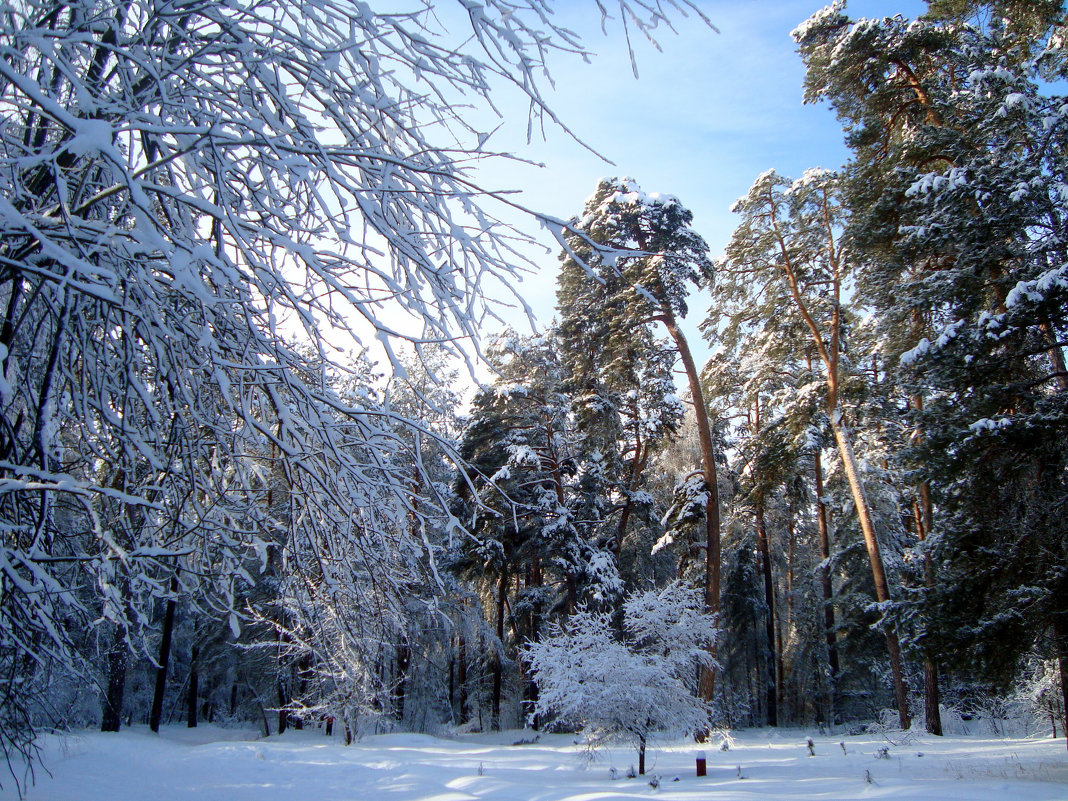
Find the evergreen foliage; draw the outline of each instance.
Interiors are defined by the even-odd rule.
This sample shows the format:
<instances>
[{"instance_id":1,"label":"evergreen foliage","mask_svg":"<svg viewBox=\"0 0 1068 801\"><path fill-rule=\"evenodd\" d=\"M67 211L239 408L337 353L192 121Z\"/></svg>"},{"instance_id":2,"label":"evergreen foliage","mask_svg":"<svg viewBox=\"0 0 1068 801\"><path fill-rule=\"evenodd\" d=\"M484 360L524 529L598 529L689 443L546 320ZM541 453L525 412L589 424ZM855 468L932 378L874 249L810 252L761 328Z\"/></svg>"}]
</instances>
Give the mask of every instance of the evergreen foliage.
<instances>
[{"instance_id":1,"label":"evergreen foliage","mask_svg":"<svg viewBox=\"0 0 1068 801\"><path fill-rule=\"evenodd\" d=\"M852 22L835 6L795 32L808 68L808 98L827 98L838 111L855 154L846 177L852 235L866 262L857 291L871 306L885 343L888 366L901 394L910 396L911 439L902 450L902 462L934 494L923 513L932 536L923 550L931 570L927 595L928 625L918 636L923 650L966 671L978 666L985 677L1007 681L1034 646L1065 664L1066 539L1059 510L1064 500L1066 382L1062 349L1065 341L1064 168L1064 97L1043 79L1064 77L1059 45L1063 12L1058 3L936 3L926 19Z\"/></svg>"}]
</instances>

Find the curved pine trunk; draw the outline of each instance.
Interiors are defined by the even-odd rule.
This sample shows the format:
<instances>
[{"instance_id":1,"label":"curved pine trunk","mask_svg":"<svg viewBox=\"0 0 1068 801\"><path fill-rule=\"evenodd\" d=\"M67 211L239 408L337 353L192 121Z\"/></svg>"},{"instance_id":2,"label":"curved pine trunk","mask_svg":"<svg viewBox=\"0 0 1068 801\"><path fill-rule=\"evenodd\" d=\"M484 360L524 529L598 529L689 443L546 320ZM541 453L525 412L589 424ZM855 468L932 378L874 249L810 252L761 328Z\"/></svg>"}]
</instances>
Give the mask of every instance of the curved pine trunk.
<instances>
[{"instance_id":1,"label":"curved pine trunk","mask_svg":"<svg viewBox=\"0 0 1068 801\"><path fill-rule=\"evenodd\" d=\"M832 427L851 491L864 538L874 581L877 601L883 605L891 600L887 579L869 505L856 462L848 429L841 422L838 410L832 410ZM908 729L911 724L908 701L908 690L904 677L903 663L899 640L895 630L889 626L886 631L886 639L896 702L901 728Z\"/></svg>"},{"instance_id":2,"label":"curved pine trunk","mask_svg":"<svg viewBox=\"0 0 1068 801\"><path fill-rule=\"evenodd\" d=\"M668 309L664 315L663 321L677 348L687 376L696 419L702 456L703 475L708 491L705 513L706 532L705 585L705 610L715 616L719 613L721 560L720 517L718 494L718 482L710 423L697 369L685 336L679 328L673 313ZM702 667L699 682L699 694L703 701L711 702L714 692L715 673L711 667ZM716 647L714 642L707 647L711 656L715 657Z\"/></svg>"}]
</instances>

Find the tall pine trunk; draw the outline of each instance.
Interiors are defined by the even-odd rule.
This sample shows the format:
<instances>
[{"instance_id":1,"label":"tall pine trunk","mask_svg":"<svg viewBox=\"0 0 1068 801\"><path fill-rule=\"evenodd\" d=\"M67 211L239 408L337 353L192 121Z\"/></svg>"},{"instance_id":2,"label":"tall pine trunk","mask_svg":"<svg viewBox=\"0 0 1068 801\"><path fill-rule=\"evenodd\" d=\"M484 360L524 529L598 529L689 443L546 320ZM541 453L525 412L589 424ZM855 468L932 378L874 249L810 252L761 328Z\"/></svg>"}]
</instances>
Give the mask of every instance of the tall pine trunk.
<instances>
[{"instance_id":1,"label":"tall pine trunk","mask_svg":"<svg viewBox=\"0 0 1068 801\"><path fill-rule=\"evenodd\" d=\"M856 509L870 563L877 600L881 606L892 601L869 504L859 472L848 429L841 421L839 409L832 409L832 427ZM895 628L887 627L885 634L900 726L907 730L911 724L908 701L908 691L904 676L903 661L898 636Z\"/></svg>"},{"instance_id":2,"label":"tall pine trunk","mask_svg":"<svg viewBox=\"0 0 1068 801\"><path fill-rule=\"evenodd\" d=\"M457 658L457 681L458 705L461 725L465 723L470 719L467 682L468 684L467 668L466 639L461 631L458 635Z\"/></svg>"},{"instance_id":3,"label":"tall pine trunk","mask_svg":"<svg viewBox=\"0 0 1068 801\"><path fill-rule=\"evenodd\" d=\"M407 695L407 676L410 663L411 652L407 645L403 644L396 647L396 673L394 689L394 717L399 721L403 721Z\"/></svg>"},{"instance_id":4,"label":"tall pine trunk","mask_svg":"<svg viewBox=\"0 0 1068 801\"><path fill-rule=\"evenodd\" d=\"M718 617L720 600L721 564L720 515L718 493L718 480L710 422L697 369L686 339L670 310L666 310L662 319L680 355L688 381L697 425L702 459L703 476L708 494L705 511L706 532L704 598L705 611ZM714 695L715 674L712 668L702 665L699 683L699 695L705 702L711 702ZM716 647L714 642L707 647L711 657L715 657Z\"/></svg>"},{"instance_id":5,"label":"tall pine trunk","mask_svg":"<svg viewBox=\"0 0 1068 801\"><path fill-rule=\"evenodd\" d=\"M788 537L785 596L786 608L785 616L778 626L776 635L777 647L779 684L778 709L783 712L783 718L789 720L791 716L796 716L798 712L797 688L792 680L792 665L786 659L784 642L790 643L794 629L794 601L796 534L793 499L790 500L788 511L788 521L787 525ZM787 705L786 697L788 686L790 699Z\"/></svg>"},{"instance_id":6,"label":"tall pine trunk","mask_svg":"<svg viewBox=\"0 0 1068 801\"><path fill-rule=\"evenodd\" d=\"M938 670L931 654L925 654L924 669L925 726L928 733L939 736L943 733L940 715L940 699ZM932 528L933 522L933 507L929 484L924 480L918 487L919 499L915 507L915 523L917 538L921 543L925 542ZM923 558L923 568L925 587L931 589L934 585L934 571L930 556L925 552ZM914 409L921 413L923 407L923 397L917 394L912 396L911 402ZM922 426L918 426L912 434L915 441L922 441L924 434Z\"/></svg>"},{"instance_id":7,"label":"tall pine trunk","mask_svg":"<svg viewBox=\"0 0 1068 801\"><path fill-rule=\"evenodd\" d=\"M826 321L824 331L812 315L807 301L793 260L794 255L786 245L785 234L776 228L782 261L781 268L795 306L811 335L811 342L824 366L827 393L826 406L832 429L850 488L868 554L878 602L882 605L890 603L891 597L868 500L858 468L849 432L843 420L843 413L839 400L839 388L842 346L842 309L841 305L842 275L841 253L837 244L827 188L821 190L821 217L825 234L824 249L830 274L828 285L831 307L830 319ZM908 687L905 683L902 657L898 635L892 627L888 627L885 635L901 729L909 729ZM777 213L774 200L771 205L772 220Z\"/></svg>"},{"instance_id":8,"label":"tall pine trunk","mask_svg":"<svg viewBox=\"0 0 1068 801\"><path fill-rule=\"evenodd\" d=\"M501 730L501 710L503 675L503 660L505 617L505 602L508 579L507 572L502 569L499 578L497 605L497 647L493 665L492 704L491 722L492 728L496 731Z\"/></svg>"},{"instance_id":9,"label":"tall pine trunk","mask_svg":"<svg viewBox=\"0 0 1068 801\"><path fill-rule=\"evenodd\" d=\"M193 645L191 656L190 670L187 691L187 727L192 728L196 727L198 723L199 670L199 648Z\"/></svg>"}]
</instances>

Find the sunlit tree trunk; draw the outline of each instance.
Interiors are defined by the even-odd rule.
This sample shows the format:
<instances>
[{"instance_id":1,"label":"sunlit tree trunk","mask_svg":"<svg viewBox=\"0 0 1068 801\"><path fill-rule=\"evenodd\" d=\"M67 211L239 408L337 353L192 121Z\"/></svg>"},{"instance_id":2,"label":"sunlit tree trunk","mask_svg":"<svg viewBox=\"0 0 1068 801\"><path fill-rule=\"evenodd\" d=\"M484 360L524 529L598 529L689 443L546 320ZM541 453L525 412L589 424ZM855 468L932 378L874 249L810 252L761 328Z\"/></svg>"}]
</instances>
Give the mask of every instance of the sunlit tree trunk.
<instances>
[{"instance_id":1,"label":"sunlit tree trunk","mask_svg":"<svg viewBox=\"0 0 1068 801\"><path fill-rule=\"evenodd\" d=\"M718 493L718 483L710 421L701 386L699 375L685 336L677 324L674 314L667 310L662 319L677 348L688 380L697 426L702 459L703 477L707 487L708 495L705 511L706 540L705 545L704 598L706 611L714 615L719 615L721 568L720 515ZM699 683L699 693L701 698L709 702L713 699L715 678L714 669L702 666ZM707 647L711 655L715 657L715 643Z\"/></svg>"},{"instance_id":2,"label":"sunlit tree trunk","mask_svg":"<svg viewBox=\"0 0 1068 801\"><path fill-rule=\"evenodd\" d=\"M853 500L866 547L878 601L881 606L892 600L869 503L854 453L851 435L845 421L839 398L842 311L840 302L842 281L840 256L832 222L828 192L825 187L819 190L819 205L824 233L823 253L826 259L829 276L827 289L833 302L825 332L813 317L801 288L791 252L781 231L775 231L782 260L781 268L795 306L811 335L813 345L825 367L827 394L826 406L833 433ZM885 635L900 725L904 730L910 726L907 688L899 639L894 627L887 627ZM771 198L772 219L776 218L775 199Z\"/></svg>"}]
</instances>

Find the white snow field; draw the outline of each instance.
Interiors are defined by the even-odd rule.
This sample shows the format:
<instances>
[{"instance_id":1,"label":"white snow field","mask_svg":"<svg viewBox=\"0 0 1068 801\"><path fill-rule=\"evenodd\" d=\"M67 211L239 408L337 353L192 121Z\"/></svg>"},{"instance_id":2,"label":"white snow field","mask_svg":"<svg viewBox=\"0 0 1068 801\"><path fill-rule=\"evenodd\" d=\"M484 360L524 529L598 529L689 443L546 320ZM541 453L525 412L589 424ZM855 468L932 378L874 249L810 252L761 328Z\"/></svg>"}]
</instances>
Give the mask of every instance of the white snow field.
<instances>
[{"instance_id":1,"label":"white snow field","mask_svg":"<svg viewBox=\"0 0 1068 801\"><path fill-rule=\"evenodd\" d=\"M680 741L649 750L650 775L632 780L624 777L636 754L618 746L588 766L571 735L542 735L535 744L511 745L534 735L520 731L449 738L402 734L369 737L349 747L313 729L258 740L255 733L207 726L192 730L168 728L159 737L138 726L116 734L84 733L65 737L49 736L42 741L50 777L38 769L37 784L24 791L27 801L371 801L604 801L657 798L663 801L748 801L755 798L788 801L844 801L848 799L908 799L912 801L1068 801L1068 756L1063 739L891 736L896 745L880 735L824 736L798 729L745 731L736 735L730 751L707 746L708 777L695 777L695 744ZM0 799L19 798L11 778L6 775ZM809 757L805 739L813 737L815 756ZM661 777L658 789L649 785L653 773ZM888 759L875 756L885 746Z\"/></svg>"}]
</instances>

